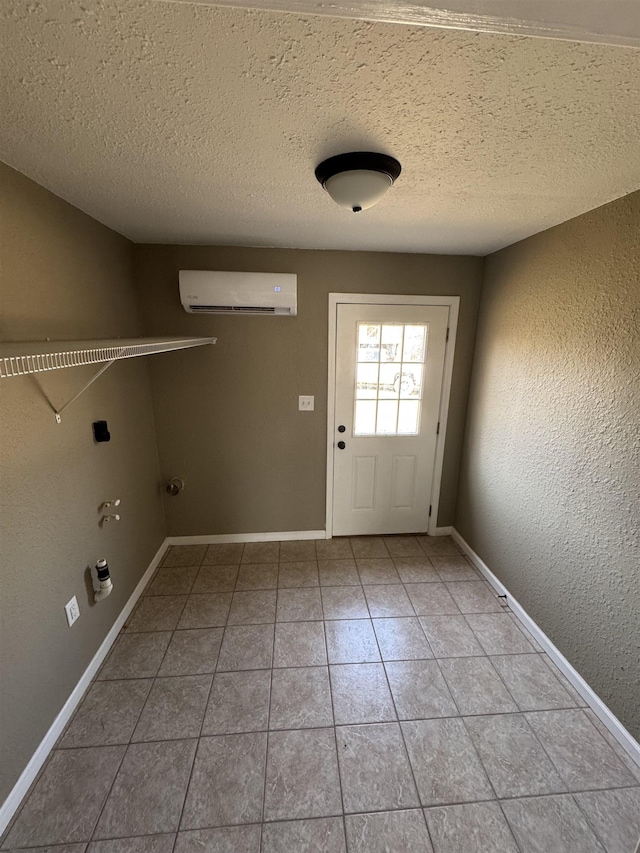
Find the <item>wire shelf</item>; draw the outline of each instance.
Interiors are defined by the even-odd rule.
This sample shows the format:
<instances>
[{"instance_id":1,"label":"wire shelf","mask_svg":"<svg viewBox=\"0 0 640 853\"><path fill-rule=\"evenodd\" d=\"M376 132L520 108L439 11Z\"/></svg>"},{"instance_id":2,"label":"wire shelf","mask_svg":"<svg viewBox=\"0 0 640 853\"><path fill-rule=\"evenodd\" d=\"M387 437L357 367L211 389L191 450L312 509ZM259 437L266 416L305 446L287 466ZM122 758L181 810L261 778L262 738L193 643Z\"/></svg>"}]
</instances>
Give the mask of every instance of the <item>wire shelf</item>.
<instances>
[{"instance_id":1,"label":"wire shelf","mask_svg":"<svg viewBox=\"0 0 640 853\"><path fill-rule=\"evenodd\" d=\"M170 338L116 339L101 340L42 342L13 342L0 344L0 378L16 377L72 367L95 364L202 346L208 344L215 344L217 339L213 337L183 338Z\"/></svg>"}]
</instances>

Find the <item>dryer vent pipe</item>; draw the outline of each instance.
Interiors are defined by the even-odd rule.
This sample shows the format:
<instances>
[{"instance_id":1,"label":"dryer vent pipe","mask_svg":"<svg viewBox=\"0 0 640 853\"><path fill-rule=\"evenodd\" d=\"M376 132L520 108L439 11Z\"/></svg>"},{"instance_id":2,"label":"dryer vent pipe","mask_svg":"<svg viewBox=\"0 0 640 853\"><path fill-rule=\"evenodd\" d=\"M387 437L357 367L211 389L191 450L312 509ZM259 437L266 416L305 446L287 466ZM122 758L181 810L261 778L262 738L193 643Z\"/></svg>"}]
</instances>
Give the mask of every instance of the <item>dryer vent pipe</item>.
<instances>
[{"instance_id":1,"label":"dryer vent pipe","mask_svg":"<svg viewBox=\"0 0 640 853\"><path fill-rule=\"evenodd\" d=\"M113 588L108 565L106 559L100 559L96 564L96 568L98 584L98 589L94 591L94 601L96 602L100 601L109 596Z\"/></svg>"}]
</instances>

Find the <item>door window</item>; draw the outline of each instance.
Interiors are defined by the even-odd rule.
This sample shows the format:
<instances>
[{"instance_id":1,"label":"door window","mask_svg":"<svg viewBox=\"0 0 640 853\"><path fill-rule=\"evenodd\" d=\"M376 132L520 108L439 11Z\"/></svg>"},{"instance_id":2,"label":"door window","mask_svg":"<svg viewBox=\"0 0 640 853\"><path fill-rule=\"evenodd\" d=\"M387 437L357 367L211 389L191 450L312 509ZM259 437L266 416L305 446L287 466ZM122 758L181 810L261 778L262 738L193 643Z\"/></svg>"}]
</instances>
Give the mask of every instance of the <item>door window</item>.
<instances>
[{"instance_id":1,"label":"door window","mask_svg":"<svg viewBox=\"0 0 640 853\"><path fill-rule=\"evenodd\" d=\"M378 435L418 435L420 430L420 414L423 389L423 375L426 358L428 328L427 324L392 324L358 323L357 336L354 430L355 436Z\"/></svg>"}]
</instances>

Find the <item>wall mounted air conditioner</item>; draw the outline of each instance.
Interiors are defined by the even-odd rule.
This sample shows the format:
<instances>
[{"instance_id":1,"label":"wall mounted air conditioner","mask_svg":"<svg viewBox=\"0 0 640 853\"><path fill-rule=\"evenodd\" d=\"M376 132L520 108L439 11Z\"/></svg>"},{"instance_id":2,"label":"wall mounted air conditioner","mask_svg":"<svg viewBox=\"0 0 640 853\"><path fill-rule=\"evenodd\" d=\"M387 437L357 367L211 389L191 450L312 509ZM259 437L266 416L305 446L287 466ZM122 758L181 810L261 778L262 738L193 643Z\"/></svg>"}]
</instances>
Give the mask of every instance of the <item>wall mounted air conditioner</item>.
<instances>
[{"instance_id":1,"label":"wall mounted air conditioner","mask_svg":"<svg viewBox=\"0 0 640 853\"><path fill-rule=\"evenodd\" d=\"M180 296L183 307L188 313L201 314L257 314L291 316L297 315L297 275L280 273L258 273L180 270L179 275Z\"/></svg>"}]
</instances>

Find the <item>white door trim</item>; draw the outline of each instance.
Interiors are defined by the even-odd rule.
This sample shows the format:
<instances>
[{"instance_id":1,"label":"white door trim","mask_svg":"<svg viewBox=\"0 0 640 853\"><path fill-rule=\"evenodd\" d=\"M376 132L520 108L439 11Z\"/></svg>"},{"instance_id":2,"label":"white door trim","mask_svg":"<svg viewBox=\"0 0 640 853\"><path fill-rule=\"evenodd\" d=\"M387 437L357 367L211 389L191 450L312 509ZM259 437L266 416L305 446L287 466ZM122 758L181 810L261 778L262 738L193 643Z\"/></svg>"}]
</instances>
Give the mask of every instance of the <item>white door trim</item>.
<instances>
[{"instance_id":1,"label":"white door trim","mask_svg":"<svg viewBox=\"0 0 640 853\"><path fill-rule=\"evenodd\" d=\"M415 305L424 306L449 306L449 335L445 350L442 390L439 415L440 429L436 441L435 460L430 504L432 508L431 516L428 520L427 532L431 535L437 535L438 510L439 504L452 377L460 300L459 296L399 295L386 294L329 293L328 360L327 439L326 536L331 539L333 522L334 464L335 445L334 436L335 400L335 370L337 319L337 304Z\"/></svg>"}]
</instances>

